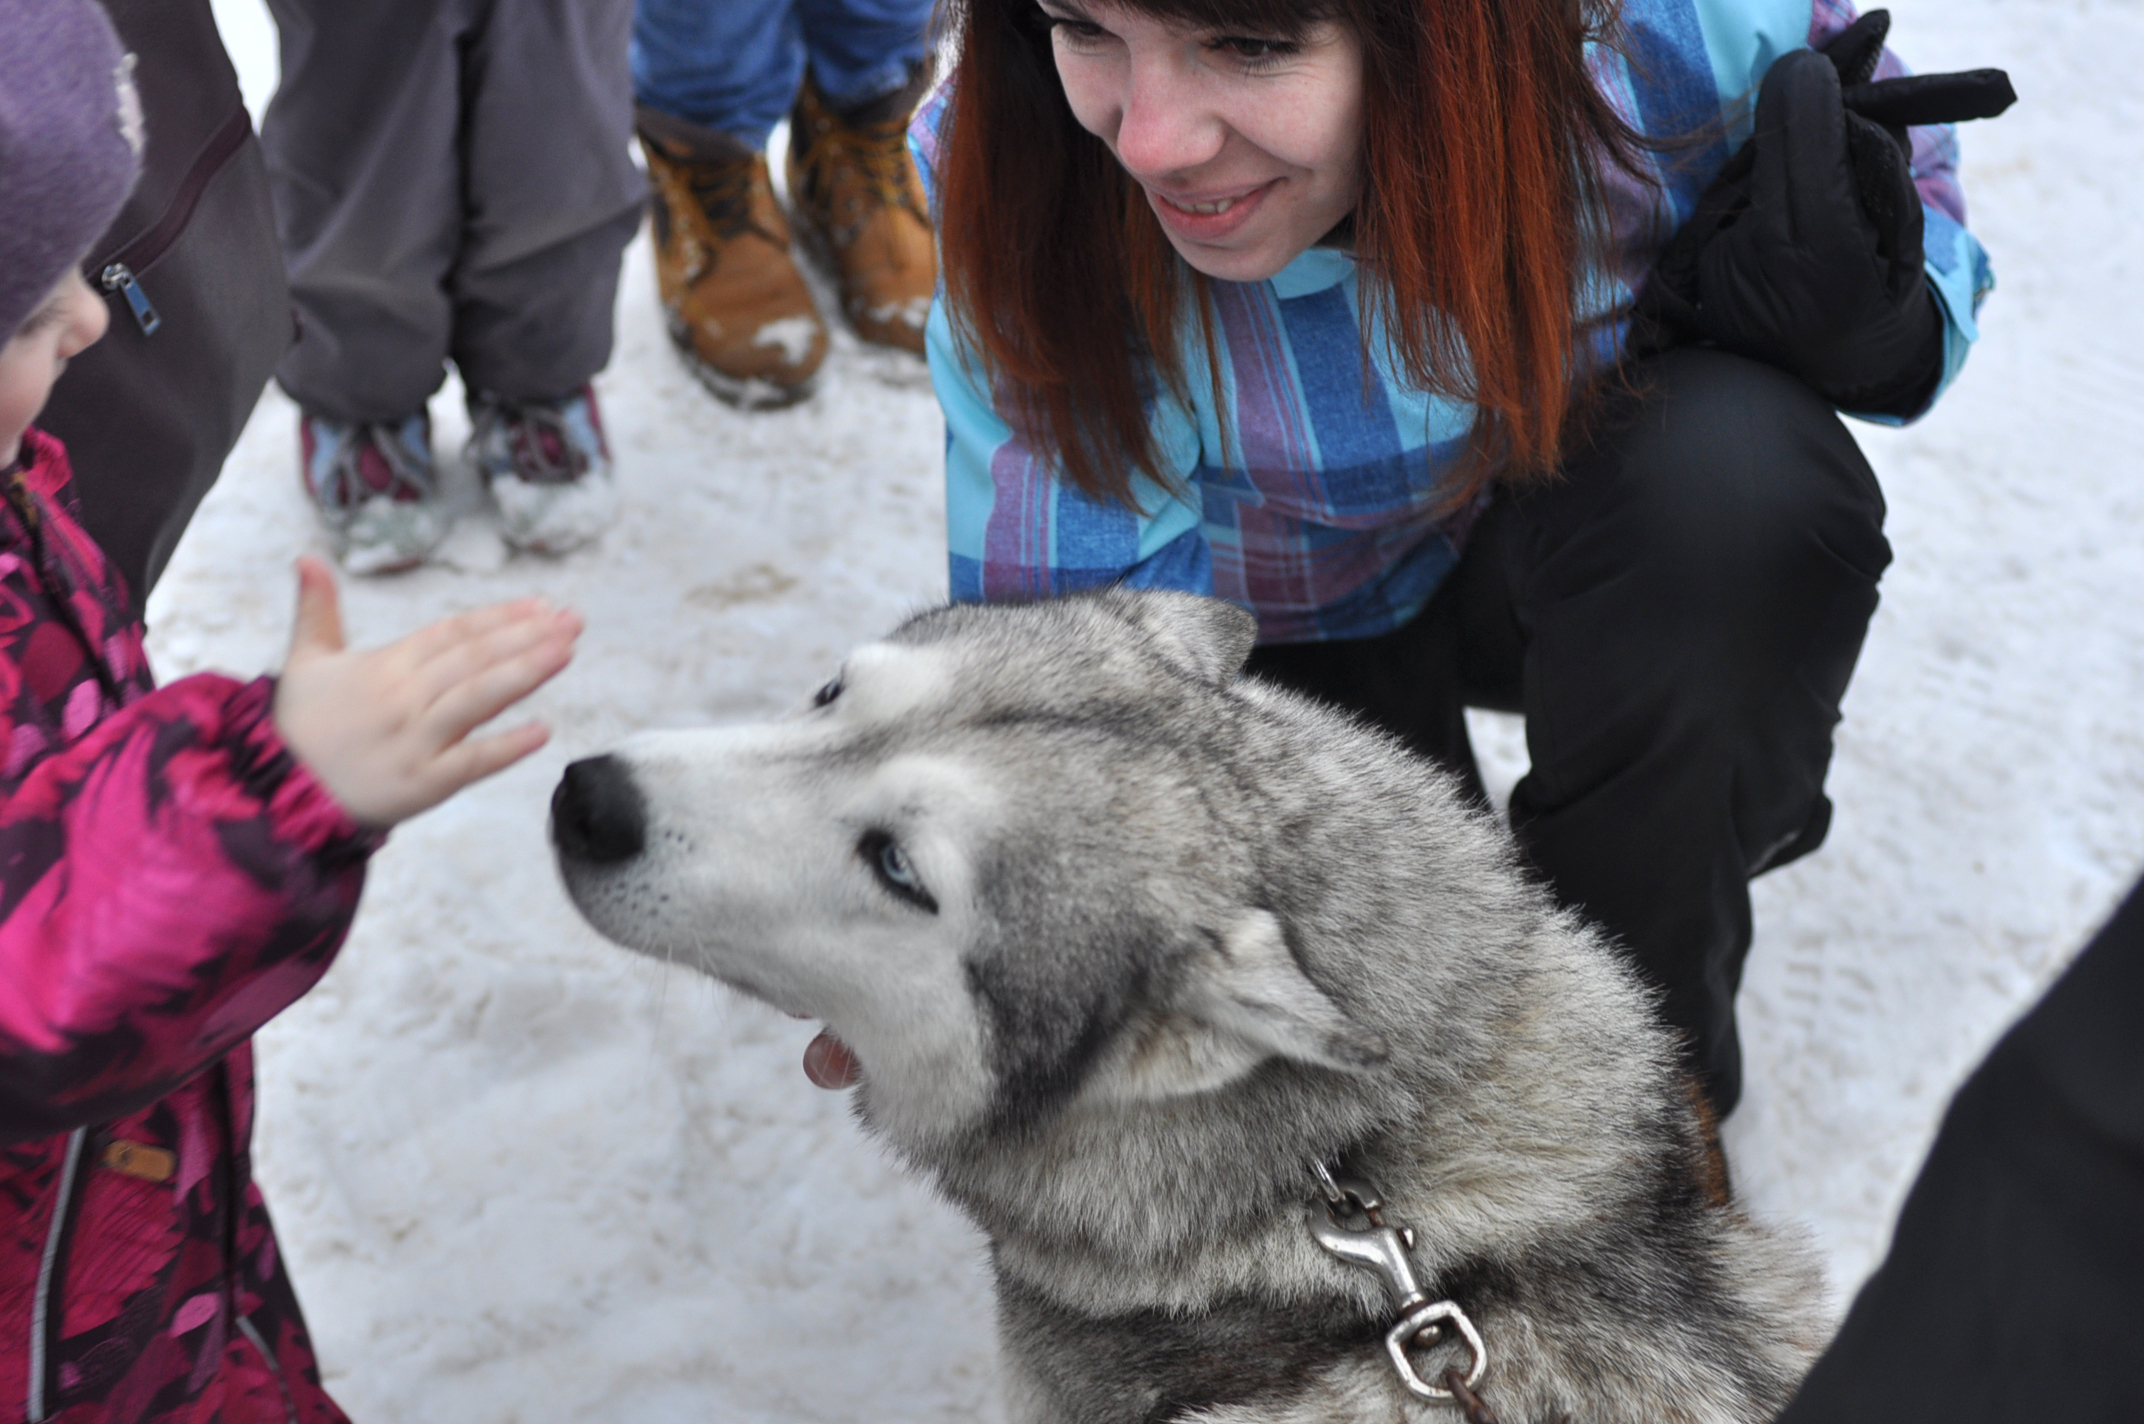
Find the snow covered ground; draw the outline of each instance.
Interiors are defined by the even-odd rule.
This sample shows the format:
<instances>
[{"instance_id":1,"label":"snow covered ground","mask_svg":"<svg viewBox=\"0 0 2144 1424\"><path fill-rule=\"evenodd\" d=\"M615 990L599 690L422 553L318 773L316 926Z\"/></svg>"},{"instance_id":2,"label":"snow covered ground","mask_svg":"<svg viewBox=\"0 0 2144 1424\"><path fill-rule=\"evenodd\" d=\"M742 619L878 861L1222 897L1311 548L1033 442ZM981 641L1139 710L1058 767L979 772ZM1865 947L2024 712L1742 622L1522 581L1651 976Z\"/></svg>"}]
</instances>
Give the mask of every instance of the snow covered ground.
<instances>
[{"instance_id":1,"label":"snow covered ground","mask_svg":"<svg viewBox=\"0 0 2144 1424\"><path fill-rule=\"evenodd\" d=\"M401 830L380 857L350 945L324 985L262 1034L259 1164L334 1392L361 1421L912 1421L995 1418L989 1298L974 1233L861 1139L837 1097L809 1087L797 1063L812 1030L601 944L569 910L551 871L542 823L559 768L636 728L765 716L809 693L846 648L942 593L940 422L918 365L838 340L820 396L791 411L743 416L709 400L669 356L643 242L627 262L615 362L601 380L627 511L600 547L559 561L505 557L486 514L466 517L439 567L346 588L353 636L379 642L441 614L536 590L586 611L579 662L536 702L556 737L533 761ZM1968 191L2003 284L1984 311L1985 342L1939 411L1910 432L1860 430L1886 486L1897 558L1848 705L1830 788L1839 812L1826 849L1758 885L1758 936L1742 1001L1751 1086L1726 1135L1741 1189L1759 1212L1808 1224L1844 1299L1882 1251L1891 1216L1957 1079L2084 938L2144 863L2144 363L2133 134L2144 130L2144 11L2131 0L1895 0L1898 46L1923 70L2006 64L2023 99L2011 118L1966 133ZM276 666L288 626L290 558L316 542L297 489L292 408L271 392L152 601L152 648L162 675ZM273 34L257 0L218 0L255 112L274 85ZM1508 784L1524 754L1515 722L1483 719L1485 750ZM466 425L452 390L433 403L441 450L457 450Z\"/></svg>"}]
</instances>

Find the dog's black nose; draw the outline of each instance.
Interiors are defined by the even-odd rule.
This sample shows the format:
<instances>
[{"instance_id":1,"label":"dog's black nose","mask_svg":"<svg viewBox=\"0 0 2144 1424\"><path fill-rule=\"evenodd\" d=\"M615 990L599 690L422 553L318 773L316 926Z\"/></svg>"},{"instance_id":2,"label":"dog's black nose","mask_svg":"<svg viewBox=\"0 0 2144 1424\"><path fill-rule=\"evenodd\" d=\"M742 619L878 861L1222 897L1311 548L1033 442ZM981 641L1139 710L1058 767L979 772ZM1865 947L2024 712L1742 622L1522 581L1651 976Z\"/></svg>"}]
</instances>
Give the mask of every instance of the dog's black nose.
<instances>
[{"instance_id":1,"label":"dog's black nose","mask_svg":"<svg viewBox=\"0 0 2144 1424\"><path fill-rule=\"evenodd\" d=\"M566 769L550 803L552 840L562 855L589 863L614 863L639 855L645 844L645 803L626 766L613 756L606 755L572 762Z\"/></svg>"}]
</instances>

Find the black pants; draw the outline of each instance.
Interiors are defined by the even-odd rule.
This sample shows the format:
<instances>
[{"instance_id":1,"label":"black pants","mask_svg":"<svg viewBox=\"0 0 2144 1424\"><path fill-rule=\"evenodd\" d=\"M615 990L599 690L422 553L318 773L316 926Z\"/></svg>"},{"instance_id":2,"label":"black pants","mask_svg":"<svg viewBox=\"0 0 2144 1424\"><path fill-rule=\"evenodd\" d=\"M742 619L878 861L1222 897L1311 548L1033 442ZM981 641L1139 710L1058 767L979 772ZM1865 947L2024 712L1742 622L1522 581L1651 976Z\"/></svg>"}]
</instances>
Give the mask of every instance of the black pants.
<instances>
[{"instance_id":1,"label":"black pants","mask_svg":"<svg viewBox=\"0 0 2144 1424\"><path fill-rule=\"evenodd\" d=\"M1405 628L1368 640L1259 647L1249 670L1362 712L1480 787L1462 712L1468 704L1524 713L1532 768L1512 793L1511 821L1527 853L1561 898L1610 931L1664 995L1665 1017L1688 1036L1692 1066L1722 1116L1740 1097L1740 1056L1732 1006L1752 932L1747 881L1820 845L1832 810L1822 790L1833 730L1889 557L1878 482L1835 412L1803 384L1771 367L1716 352L1683 349L1634 370L1635 396L1616 398L1554 483L1498 497L1476 527L1461 563L1424 612Z\"/></svg>"}]
</instances>

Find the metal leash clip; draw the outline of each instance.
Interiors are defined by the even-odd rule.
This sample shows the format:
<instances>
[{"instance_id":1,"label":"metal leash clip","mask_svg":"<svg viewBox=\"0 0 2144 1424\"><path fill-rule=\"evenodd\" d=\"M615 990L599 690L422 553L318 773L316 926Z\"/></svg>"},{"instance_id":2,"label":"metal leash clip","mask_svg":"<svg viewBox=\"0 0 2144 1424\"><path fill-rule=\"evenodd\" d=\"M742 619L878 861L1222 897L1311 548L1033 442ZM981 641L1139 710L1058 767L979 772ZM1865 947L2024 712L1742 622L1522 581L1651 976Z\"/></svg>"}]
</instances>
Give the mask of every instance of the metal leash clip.
<instances>
[{"instance_id":1,"label":"metal leash clip","mask_svg":"<svg viewBox=\"0 0 2144 1424\"><path fill-rule=\"evenodd\" d=\"M1414 1275L1410 1254L1414 1241L1412 1229L1391 1226L1383 1220L1381 1199L1367 1183L1350 1177L1335 1178L1321 1161L1313 1165L1327 1203L1323 1219L1314 1212L1309 1225L1316 1242L1332 1256L1380 1275L1399 1318L1385 1336L1386 1350L1404 1386L1421 1399L1454 1401L1457 1392L1427 1382L1416 1368L1408 1351L1433 1346L1455 1331L1470 1352L1470 1365L1462 1380L1468 1392L1480 1382L1488 1359L1483 1339L1464 1311L1452 1300L1433 1301ZM1350 1224L1359 1217L1365 1225Z\"/></svg>"}]
</instances>

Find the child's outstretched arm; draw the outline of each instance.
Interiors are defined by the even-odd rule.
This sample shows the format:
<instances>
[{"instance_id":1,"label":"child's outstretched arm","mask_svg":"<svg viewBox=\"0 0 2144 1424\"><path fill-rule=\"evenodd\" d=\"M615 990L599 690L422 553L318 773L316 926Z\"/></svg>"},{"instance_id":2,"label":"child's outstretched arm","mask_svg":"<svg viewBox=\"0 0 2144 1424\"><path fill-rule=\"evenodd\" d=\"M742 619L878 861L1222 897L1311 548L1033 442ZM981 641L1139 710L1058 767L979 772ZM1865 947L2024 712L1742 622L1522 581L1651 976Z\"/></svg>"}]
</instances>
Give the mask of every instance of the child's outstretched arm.
<instances>
[{"instance_id":1,"label":"child's outstretched arm","mask_svg":"<svg viewBox=\"0 0 2144 1424\"><path fill-rule=\"evenodd\" d=\"M32 767L0 805L0 1146L111 1119L155 1100L231 1050L317 982L331 964L355 914L366 862L385 829L533 750L546 736L537 724L472 739L470 732L565 666L580 620L530 600L451 618L379 650L344 650L331 580L317 564L301 571L300 612L289 667L280 682L197 674L140 697ZM0 574L8 593L30 594L18 569ZM0 735L14 731L0 706Z\"/></svg>"},{"instance_id":2,"label":"child's outstretched arm","mask_svg":"<svg viewBox=\"0 0 2144 1424\"><path fill-rule=\"evenodd\" d=\"M383 830L438 803L466 785L494 773L543 745L549 732L539 721L471 741L467 735L566 667L582 623L577 615L529 598L442 620L381 650L346 650L334 580L322 563L309 557L299 562L299 604L289 657L275 700L275 722L290 746L360 824Z\"/></svg>"}]
</instances>

